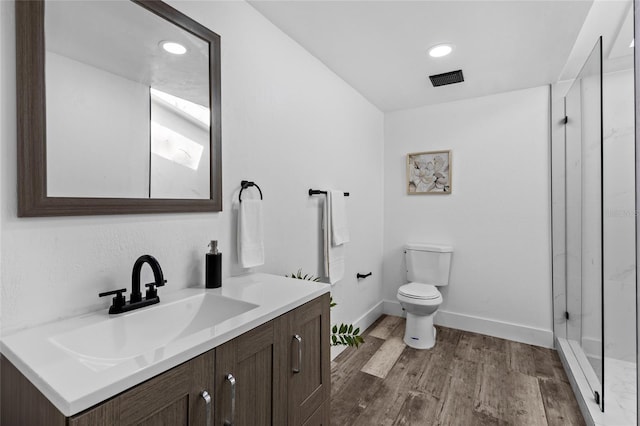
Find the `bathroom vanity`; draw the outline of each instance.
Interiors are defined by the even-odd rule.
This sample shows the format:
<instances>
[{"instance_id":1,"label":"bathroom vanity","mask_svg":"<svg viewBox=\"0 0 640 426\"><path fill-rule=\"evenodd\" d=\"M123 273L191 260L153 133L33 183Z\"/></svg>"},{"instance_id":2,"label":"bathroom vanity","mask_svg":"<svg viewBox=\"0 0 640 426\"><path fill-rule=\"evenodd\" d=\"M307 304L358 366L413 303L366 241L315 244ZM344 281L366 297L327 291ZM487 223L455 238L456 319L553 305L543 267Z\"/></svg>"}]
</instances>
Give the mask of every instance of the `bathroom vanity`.
<instances>
[{"instance_id":1,"label":"bathroom vanity","mask_svg":"<svg viewBox=\"0 0 640 426\"><path fill-rule=\"evenodd\" d=\"M111 316L102 311L10 334L1 340L2 359L1 424L6 425L128 425L132 424L213 425L329 425L330 369L329 332L329 290L328 285L264 274L227 279L220 290L186 289L164 297L160 304L134 312ZM140 329L149 329L150 336L141 335Z\"/></svg>"}]
</instances>

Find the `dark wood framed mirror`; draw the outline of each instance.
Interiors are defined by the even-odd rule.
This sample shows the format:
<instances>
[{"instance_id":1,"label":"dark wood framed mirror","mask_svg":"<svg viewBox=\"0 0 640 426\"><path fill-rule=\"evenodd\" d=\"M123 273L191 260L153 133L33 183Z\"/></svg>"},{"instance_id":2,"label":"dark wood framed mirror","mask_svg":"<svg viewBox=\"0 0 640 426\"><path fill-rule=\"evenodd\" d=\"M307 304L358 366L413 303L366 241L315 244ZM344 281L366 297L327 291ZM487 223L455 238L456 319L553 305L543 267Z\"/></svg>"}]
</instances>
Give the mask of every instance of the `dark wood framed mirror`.
<instances>
[{"instance_id":1,"label":"dark wood framed mirror","mask_svg":"<svg viewBox=\"0 0 640 426\"><path fill-rule=\"evenodd\" d=\"M43 0L16 0L17 134L18 152L18 217L196 212L222 211L220 36L161 1L147 0L93 2L50 2ZM163 51L164 43L180 38L183 52L173 56ZM93 10L79 16L80 8L100 7L127 7L125 12ZM194 70L180 63L192 53L200 56ZM112 44L110 32L122 34L125 39ZM61 35L52 30L56 23L70 32ZM118 64L124 65L126 71L110 69ZM56 10L65 3L74 10ZM135 14L145 22L130 21ZM158 39L139 40L149 34ZM136 43L146 50L133 50ZM74 48L85 56L74 56ZM62 75L65 81L54 80ZM134 134L142 137L129 140Z\"/></svg>"}]
</instances>

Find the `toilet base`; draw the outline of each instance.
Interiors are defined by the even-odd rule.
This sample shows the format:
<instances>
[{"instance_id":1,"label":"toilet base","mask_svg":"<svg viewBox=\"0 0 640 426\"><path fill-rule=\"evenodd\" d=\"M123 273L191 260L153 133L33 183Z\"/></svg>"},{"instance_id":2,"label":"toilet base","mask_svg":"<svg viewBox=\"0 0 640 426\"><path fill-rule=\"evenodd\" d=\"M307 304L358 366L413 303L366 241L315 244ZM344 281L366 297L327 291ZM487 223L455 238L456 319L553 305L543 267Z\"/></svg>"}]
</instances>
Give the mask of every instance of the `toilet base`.
<instances>
[{"instance_id":1,"label":"toilet base","mask_svg":"<svg viewBox=\"0 0 640 426\"><path fill-rule=\"evenodd\" d=\"M407 312L405 333L404 337L404 341L407 346L417 349L430 349L435 345L436 339L436 330L433 324L435 313L430 315L415 315Z\"/></svg>"}]
</instances>

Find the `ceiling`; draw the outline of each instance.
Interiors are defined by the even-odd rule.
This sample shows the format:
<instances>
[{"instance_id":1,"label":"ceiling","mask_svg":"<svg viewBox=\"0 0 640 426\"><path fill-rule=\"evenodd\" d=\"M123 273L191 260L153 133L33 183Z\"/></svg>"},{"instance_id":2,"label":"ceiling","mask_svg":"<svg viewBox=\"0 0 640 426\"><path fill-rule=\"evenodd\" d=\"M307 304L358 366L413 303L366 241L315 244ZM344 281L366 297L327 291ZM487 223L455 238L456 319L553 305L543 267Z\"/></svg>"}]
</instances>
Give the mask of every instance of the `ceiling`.
<instances>
[{"instance_id":1,"label":"ceiling","mask_svg":"<svg viewBox=\"0 0 640 426\"><path fill-rule=\"evenodd\" d=\"M46 46L47 50L154 88L209 108L209 47L208 43L134 3L126 1L51 1L46 3L45 18ZM185 55L170 55L159 46L161 41L176 41L188 49Z\"/></svg>"},{"instance_id":2,"label":"ceiling","mask_svg":"<svg viewBox=\"0 0 640 426\"><path fill-rule=\"evenodd\" d=\"M384 112L538 86L556 82L563 71L592 5L590 0L556 1L481 1L429 1L253 1L249 3L278 27L315 56ZM463 83L433 88L427 75L457 70L462 69L465 79ZM439 59L429 58L428 47L445 42L455 45L452 55Z\"/></svg>"}]
</instances>

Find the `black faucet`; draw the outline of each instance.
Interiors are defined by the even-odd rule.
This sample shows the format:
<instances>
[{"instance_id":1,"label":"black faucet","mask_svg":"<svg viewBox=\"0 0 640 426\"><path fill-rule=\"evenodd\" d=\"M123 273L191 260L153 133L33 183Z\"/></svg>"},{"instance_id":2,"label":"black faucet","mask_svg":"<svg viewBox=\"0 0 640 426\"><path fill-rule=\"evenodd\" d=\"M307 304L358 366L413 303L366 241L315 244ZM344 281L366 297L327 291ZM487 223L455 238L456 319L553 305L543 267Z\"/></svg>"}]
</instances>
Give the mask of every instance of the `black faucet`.
<instances>
[{"instance_id":1,"label":"black faucet","mask_svg":"<svg viewBox=\"0 0 640 426\"><path fill-rule=\"evenodd\" d=\"M138 258L134 264L132 275L132 290L129 303L123 294L127 288L100 293L99 297L110 295L117 295L113 299L113 303L109 310L109 314L113 314L122 313L154 304L159 303L160 300L157 294L157 288L165 285L166 281L164 278L162 270L157 260L152 255L143 255ZM142 267L144 263L148 263L153 271L154 277L154 282L145 284L147 288L144 300L140 290L140 275Z\"/></svg>"}]
</instances>

